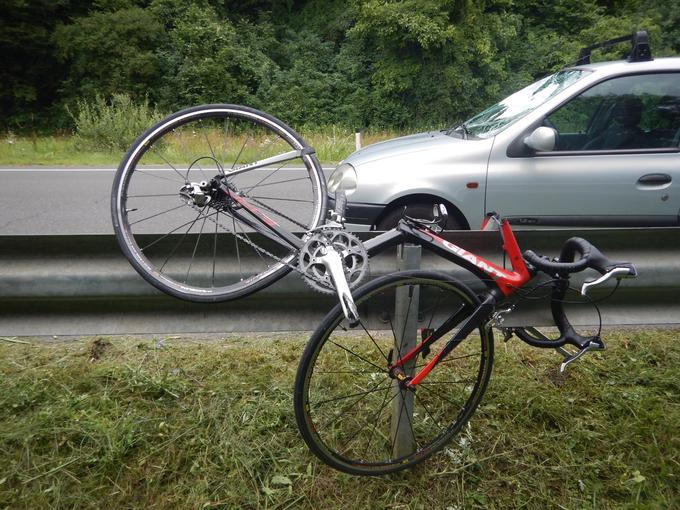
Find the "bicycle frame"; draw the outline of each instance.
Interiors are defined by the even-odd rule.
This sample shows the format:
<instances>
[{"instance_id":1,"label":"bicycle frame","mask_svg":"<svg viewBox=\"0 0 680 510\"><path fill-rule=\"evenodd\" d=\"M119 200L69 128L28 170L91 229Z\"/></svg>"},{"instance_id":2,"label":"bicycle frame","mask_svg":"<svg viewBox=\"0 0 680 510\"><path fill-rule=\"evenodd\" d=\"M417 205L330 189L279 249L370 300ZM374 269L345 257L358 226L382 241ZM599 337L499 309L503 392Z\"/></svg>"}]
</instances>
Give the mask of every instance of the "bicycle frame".
<instances>
[{"instance_id":1,"label":"bicycle frame","mask_svg":"<svg viewBox=\"0 0 680 510\"><path fill-rule=\"evenodd\" d=\"M478 307L472 311L464 306L458 310L438 328L420 343L408 352L400 356L389 368L396 378L408 388L415 388L439 362L443 359L475 329L487 323L493 312L497 301L512 294L530 280L534 276L525 264L508 220L501 221L500 230L503 241L502 249L510 259L512 270L511 272L440 237L430 230L402 220L396 229L384 233L364 243L369 255L383 251L386 247L404 242L413 242L422 246L450 261L469 270L483 281L488 289ZM458 325L464 317L468 317L458 331L429 362L414 377L407 377L403 369L404 364L411 360Z\"/></svg>"},{"instance_id":2,"label":"bicycle frame","mask_svg":"<svg viewBox=\"0 0 680 510\"><path fill-rule=\"evenodd\" d=\"M403 220L395 229L384 233L364 243L370 256L381 252L389 246L395 245L403 242L412 242L428 249L448 260L468 270L483 280L491 292L498 293L502 296L510 296L520 287L530 280L532 276L523 260L517 241L507 220L502 220L500 233L503 241L502 249L508 255L513 270L509 271L442 238L429 229L411 224Z\"/></svg>"},{"instance_id":3,"label":"bicycle frame","mask_svg":"<svg viewBox=\"0 0 680 510\"><path fill-rule=\"evenodd\" d=\"M484 281L492 292L500 292L502 296L510 296L520 287L530 280L532 276L523 260L517 241L507 220L501 221L500 230L503 241L502 249L509 257L513 271L508 271L438 236L431 230L424 227L416 226L402 220L396 228L363 243L369 255L374 255L383 251L389 247L405 242L413 242L427 248L446 259L470 271ZM231 211L237 218L250 226L263 235L290 248L300 249L303 243L300 238L282 228L259 208L251 204L243 197L233 192L226 186L222 185L222 191L238 204L260 223L253 221L236 210Z\"/></svg>"},{"instance_id":4,"label":"bicycle frame","mask_svg":"<svg viewBox=\"0 0 680 510\"><path fill-rule=\"evenodd\" d=\"M379 253L390 247L405 242L413 242L468 270L481 279L487 287L487 291L478 307L472 311L464 307L457 311L436 330L420 343L393 363L389 368L396 378L408 387L412 388L418 385L439 362L443 359L475 329L487 323L493 312L497 301L514 293L534 276L525 263L508 220L502 220L500 224L503 251L509 258L512 269L511 272L444 239L428 228L402 219L395 229L385 232L363 244L370 256ZM224 190L253 217L258 219L264 226L266 230L236 211L232 211L237 217L268 237L298 249L302 244L299 238L284 230L258 208L250 204L242 197L233 193L224 185ZM458 331L429 362L414 377L407 377L403 370L404 365L459 324L464 317L468 317Z\"/></svg>"}]
</instances>

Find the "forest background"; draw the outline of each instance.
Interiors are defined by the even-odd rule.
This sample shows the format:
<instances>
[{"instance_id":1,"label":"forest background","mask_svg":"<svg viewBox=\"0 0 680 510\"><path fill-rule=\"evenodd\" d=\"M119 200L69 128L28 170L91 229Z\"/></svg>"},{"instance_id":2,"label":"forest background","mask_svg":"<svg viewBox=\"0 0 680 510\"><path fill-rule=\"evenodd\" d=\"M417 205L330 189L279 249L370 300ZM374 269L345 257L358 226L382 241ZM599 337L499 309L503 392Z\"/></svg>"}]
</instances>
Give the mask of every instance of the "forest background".
<instances>
[{"instance_id":1,"label":"forest background","mask_svg":"<svg viewBox=\"0 0 680 510\"><path fill-rule=\"evenodd\" d=\"M680 6L677 0L208 0L188 2L183 0L2 0L0 43L3 63L0 69L0 127L5 133L40 135L72 132L82 112L100 105L143 105L160 114L201 103L220 102L245 104L267 111L299 129L365 128L401 131L450 126L539 77L574 62L581 47L644 28L650 32L653 56L680 55ZM596 59L620 58L626 46L594 55Z\"/></svg>"}]
</instances>

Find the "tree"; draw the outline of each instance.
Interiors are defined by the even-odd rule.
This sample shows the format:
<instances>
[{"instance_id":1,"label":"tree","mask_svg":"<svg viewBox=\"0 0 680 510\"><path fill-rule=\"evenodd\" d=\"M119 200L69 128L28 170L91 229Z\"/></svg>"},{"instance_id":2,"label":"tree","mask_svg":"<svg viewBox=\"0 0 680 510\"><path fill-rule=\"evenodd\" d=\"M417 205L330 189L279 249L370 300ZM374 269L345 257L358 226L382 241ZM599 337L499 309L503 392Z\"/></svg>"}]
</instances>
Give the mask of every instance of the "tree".
<instances>
[{"instance_id":1,"label":"tree","mask_svg":"<svg viewBox=\"0 0 680 510\"><path fill-rule=\"evenodd\" d=\"M242 21L237 25L226 19L220 19L210 6L201 7L192 4L175 23L169 34L169 44L158 51L163 63L163 81L161 98L163 105L177 107L209 102L224 102L250 104L255 104L255 92L260 83L267 78L274 66L267 53L271 45L275 43L271 29L266 23L255 25L247 21Z\"/></svg>"},{"instance_id":2,"label":"tree","mask_svg":"<svg viewBox=\"0 0 680 510\"><path fill-rule=\"evenodd\" d=\"M150 11L134 6L112 11L98 11L76 19L70 24L61 23L56 29L54 36L58 57L68 70L67 78L61 83L62 102L72 102L79 98L95 98L98 94L108 97L115 93L127 93L140 99L148 95L153 100L157 99L155 92L160 78L160 63L156 51L162 45L167 37L161 24Z\"/></svg>"},{"instance_id":3,"label":"tree","mask_svg":"<svg viewBox=\"0 0 680 510\"><path fill-rule=\"evenodd\" d=\"M56 24L67 19L69 15L84 12L87 2L81 2L65 0L35 0L28 2L21 0L4 0L0 20L0 52L3 62L0 68L0 125L14 129L33 129L47 127L56 127L51 110L59 83L64 77L66 73L53 54L51 39Z\"/></svg>"}]
</instances>

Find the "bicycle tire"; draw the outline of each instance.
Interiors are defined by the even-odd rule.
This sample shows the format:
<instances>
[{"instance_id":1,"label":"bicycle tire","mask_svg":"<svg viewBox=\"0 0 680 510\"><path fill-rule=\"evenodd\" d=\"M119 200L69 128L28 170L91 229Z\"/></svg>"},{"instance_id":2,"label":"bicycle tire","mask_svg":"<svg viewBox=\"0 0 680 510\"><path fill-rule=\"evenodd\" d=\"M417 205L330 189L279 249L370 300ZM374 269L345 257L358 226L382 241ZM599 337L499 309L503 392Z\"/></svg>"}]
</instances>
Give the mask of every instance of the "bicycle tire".
<instances>
[{"instance_id":1,"label":"bicycle tire","mask_svg":"<svg viewBox=\"0 0 680 510\"><path fill-rule=\"evenodd\" d=\"M410 319L413 330L413 317L417 317L419 325L434 328L451 315L450 305L464 310L467 315L480 301L466 285L442 273L417 270L391 274L366 283L354 293L361 319L360 325L352 330L348 326L339 304L327 314L306 345L297 371L294 389L294 403L297 425L304 440L312 452L329 466L354 475L381 475L412 467L443 448L469 420L485 391L493 365L493 337L491 328L479 327L479 340L468 338L435 367L408 398L409 390L400 389L386 370L391 360L397 360L387 350L397 337L410 336L405 330L409 321L393 317L398 292L409 296L408 309L417 301L419 312ZM425 365L452 336L451 331L431 346L431 352L418 354L416 367ZM399 427L395 415L402 418L402 429L407 428L406 444L395 445ZM412 397L413 412L410 416L402 411ZM388 324L387 334L380 330Z\"/></svg>"},{"instance_id":2,"label":"bicycle tire","mask_svg":"<svg viewBox=\"0 0 680 510\"><path fill-rule=\"evenodd\" d=\"M118 167L111 192L111 211L115 235L122 252L141 276L161 291L178 298L196 302L219 302L240 298L267 286L284 276L296 262L296 250L254 235L254 229L235 217L224 204L214 201L198 205L179 194L189 183L209 183L221 179L288 231L305 232L319 225L325 218L326 188L321 167L313 151L296 132L278 119L252 108L227 104L214 104L188 108L172 114L144 132L133 144ZM247 164L274 156L290 154L296 151L298 156L272 166L250 169ZM233 169L242 170L234 175L229 174Z\"/></svg>"}]
</instances>

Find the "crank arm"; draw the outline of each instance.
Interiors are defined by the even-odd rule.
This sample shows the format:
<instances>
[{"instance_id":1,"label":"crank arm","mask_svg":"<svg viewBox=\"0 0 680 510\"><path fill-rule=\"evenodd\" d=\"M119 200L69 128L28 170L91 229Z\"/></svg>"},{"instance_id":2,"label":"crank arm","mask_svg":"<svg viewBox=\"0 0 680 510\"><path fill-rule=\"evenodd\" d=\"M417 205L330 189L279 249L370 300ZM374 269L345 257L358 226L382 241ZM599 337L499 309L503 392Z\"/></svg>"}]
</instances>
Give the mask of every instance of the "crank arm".
<instances>
[{"instance_id":1,"label":"crank arm","mask_svg":"<svg viewBox=\"0 0 680 510\"><path fill-rule=\"evenodd\" d=\"M325 253L317 259L325 266L327 271L331 278L344 314L352 327L359 323L359 315L348 285L343 268L342 260L339 254L334 249L327 249Z\"/></svg>"}]
</instances>

